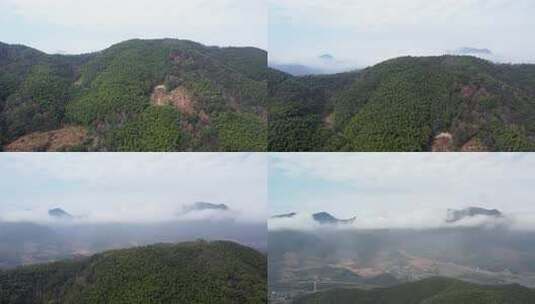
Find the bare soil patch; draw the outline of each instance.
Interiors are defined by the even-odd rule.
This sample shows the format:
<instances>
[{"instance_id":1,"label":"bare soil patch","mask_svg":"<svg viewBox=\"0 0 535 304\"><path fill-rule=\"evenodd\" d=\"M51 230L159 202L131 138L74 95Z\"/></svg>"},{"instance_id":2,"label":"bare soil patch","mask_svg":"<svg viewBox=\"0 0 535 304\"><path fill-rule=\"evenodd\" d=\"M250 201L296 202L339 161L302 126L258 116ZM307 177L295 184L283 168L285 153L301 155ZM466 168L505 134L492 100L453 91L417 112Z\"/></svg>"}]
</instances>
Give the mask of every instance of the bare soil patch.
<instances>
[{"instance_id":1,"label":"bare soil patch","mask_svg":"<svg viewBox=\"0 0 535 304\"><path fill-rule=\"evenodd\" d=\"M87 139L88 133L86 129L80 126L69 126L60 129L46 132L35 132L21 137L4 147L5 151L10 152L22 152L43 151L52 152L63 151L81 144Z\"/></svg>"},{"instance_id":2,"label":"bare soil patch","mask_svg":"<svg viewBox=\"0 0 535 304\"><path fill-rule=\"evenodd\" d=\"M461 95L465 98L471 98L475 100L477 100L481 98L487 97L490 95L488 91L483 87L479 87L474 85L466 85L461 88Z\"/></svg>"},{"instance_id":3,"label":"bare soil patch","mask_svg":"<svg viewBox=\"0 0 535 304\"><path fill-rule=\"evenodd\" d=\"M432 152L449 152L453 151L453 137L451 133L447 132L442 132L435 137L433 142L432 145Z\"/></svg>"},{"instance_id":4,"label":"bare soil patch","mask_svg":"<svg viewBox=\"0 0 535 304\"><path fill-rule=\"evenodd\" d=\"M175 107L181 114L189 116L194 116L197 114L194 106L195 102L189 93L184 87L180 86L170 92L169 93L164 85L160 85L156 86L151 96L151 101L153 105L159 106L170 105Z\"/></svg>"},{"instance_id":5,"label":"bare soil patch","mask_svg":"<svg viewBox=\"0 0 535 304\"><path fill-rule=\"evenodd\" d=\"M489 150L478 140L478 139L474 137L467 142L461 147L461 151L464 152L484 152Z\"/></svg>"},{"instance_id":6,"label":"bare soil patch","mask_svg":"<svg viewBox=\"0 0 535 304\"><path fill-rule=\"evenodd\" d=\"M334 113L331 113L326 116L325 116L323 120L324 124L325 127L329 129L333 129L334 125Z\"/></svg>"}]
</instances>

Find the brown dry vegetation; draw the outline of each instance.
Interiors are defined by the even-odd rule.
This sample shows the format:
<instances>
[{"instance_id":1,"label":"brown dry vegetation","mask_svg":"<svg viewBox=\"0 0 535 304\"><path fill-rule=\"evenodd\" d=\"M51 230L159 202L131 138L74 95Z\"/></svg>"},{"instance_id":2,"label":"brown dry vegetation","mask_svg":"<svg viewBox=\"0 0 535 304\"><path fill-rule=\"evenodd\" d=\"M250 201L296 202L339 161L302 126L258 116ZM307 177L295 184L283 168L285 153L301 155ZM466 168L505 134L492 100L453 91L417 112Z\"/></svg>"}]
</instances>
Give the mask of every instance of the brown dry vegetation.
<instances>
[{"instance_id":1,"label":"brown dry vegetation","mask_svg":"<svg viewBox=\"0 0 535 304\"><path fill-rule=\"evenodd\" d=\"M163 85L158 85L160 86L156 86L151 96L151 100L152 104L157 106L170 105L174 106L181 114L188 116L192 116L196 115L196 111L194 106L195 102L187 90L183 87L178 87L170 92L167 92L167 88ZM204 119L208 119L205 116Z\"/></svg>"},{"instance_id":2,"label":"brown dry vegetation","mask_svg":"<svg viewBox=\"0 0 535 304\"><path fill-rule=\"evenodd\" d=\"M60 129L46 132L35 132L24 136L5 146L4 150L8 152L43 151L51 152L64 151L84 143L88 136L88 132L84 127L78 126L69 126Z\"/></svg>"},{"instance_id":3,"label":"brown dry vegetation","mask_svg":"<svg viewBox=\"0 0 535 304\"><path fill-rule=\"evenodd\" d=\"M329 129L333 129L334 125L334 113L331 113L324 117L323 122L325 127Z\"/></svg>"},{"instance_id":4,"label":"brown dry vegetation","mask_svg":"<svg viewBox=\"0 0 535 304\"><path fill-rule=\"evenodd\" d=\"M451 152L453 147L453 139L452 134L447 132L443 132L443 133L438 134L434 139L432 146L432 151L435 152Z\"/></svg>"},{"instance_id":5,"label":"brown dry vegetation","mask_svg":"<svg viewBox=\"0 0 535 304\"><path fill-rule=\"evenodd\" d=\"M488 151L488 148L483 145L478 139L474 137L467 142L461 147L461 151L464 152L483 152Z\"/></svg>"}]
</instances>

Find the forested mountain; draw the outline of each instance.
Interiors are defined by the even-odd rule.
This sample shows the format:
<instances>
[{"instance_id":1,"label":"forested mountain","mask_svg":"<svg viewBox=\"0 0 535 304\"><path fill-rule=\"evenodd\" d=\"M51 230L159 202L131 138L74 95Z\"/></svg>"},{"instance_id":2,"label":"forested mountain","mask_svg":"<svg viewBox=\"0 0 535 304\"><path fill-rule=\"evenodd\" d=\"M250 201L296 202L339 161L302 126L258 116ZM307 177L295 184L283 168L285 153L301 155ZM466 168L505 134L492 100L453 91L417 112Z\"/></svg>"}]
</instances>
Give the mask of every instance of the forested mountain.
<instances>
[{"instance_id":1,"label":"forested mountain","mask_svg":"<svg viewBox=\"0 0 535 304\"><path fill-rule=\"evenodd\" d=\"M159 40L132 40L120 43L100 52L77 56L49 55L24 46L0 44L0 144L7 150L15 151L34 150L132 151L261 151L266 149L267 126L265 106L267 53L256 48L230 48L208 47L191 41L163 39Z\"/></svg>"},{"instance_id":2,"label":"forested mountain","mask_svg":"<svg viewBox=\"0 0 535 304\"><path fill-rule=\"evenodd\" d=\"M0 271L0 303L116 303L266 303L267 288L266 256L252 249L231 242L221 241L210 242L198 241L174 245L166 244L105 252L77 261L66 261L43 265L22 267L14 270Z\"/></svg>"},{"instance_id":3,"label":"forested mountain","mask_svg":"<svg viewBox=\"0 0 535 304\"><path fill-rule=\"evenodd\" d=\"M271 69L269 77L269 119L268 150L273 151L535 151L535 65L518 65L496 64L478 58L465 56L441 56L437 57L404 57L392 59L360 71L324 76L296 77Z\"/></svg>"},{"instance_id":4,"label":"forested mountain","mask_svg":"<svg viewBox=\"0 0 535 304\"><path fill-rule=\"evenodd\" d=\"M533 303L535 296L535 290L517 285L491 286L479 285L457 280L437 277L414 282L402 284L392 287L367 290L357 289L336 289L320 292L301 297L292 303L305 304L309 303L320 304L374 304L378 303L385 304L486 304L490 303L497 304L522 304Z\"/></svg>"}]
</instances>

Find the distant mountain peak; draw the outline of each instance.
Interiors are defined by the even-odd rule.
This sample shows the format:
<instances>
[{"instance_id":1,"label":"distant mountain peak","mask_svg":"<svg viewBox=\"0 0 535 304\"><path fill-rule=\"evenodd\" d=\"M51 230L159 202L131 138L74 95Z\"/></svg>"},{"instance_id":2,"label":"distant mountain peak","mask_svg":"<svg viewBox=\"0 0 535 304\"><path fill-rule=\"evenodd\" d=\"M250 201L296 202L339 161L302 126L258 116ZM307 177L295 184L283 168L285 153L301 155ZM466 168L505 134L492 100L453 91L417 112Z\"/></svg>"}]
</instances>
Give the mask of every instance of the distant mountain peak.
<instances>
[{"instance_id":1,"label":"distant mountain peak","mask_svg":"<svg viewBox=\"0 0 535 304\"><path fill-rule=\"evenodd\" d=\"M292 213L287 213L283 214L275 215L271 217L272 219L285 218L292 218L298 214L295 212L290 212Z\"/></svg>"},{"instance_id":2,"label":"distant mountain peak","mask_svg":"<svg viewBox=\"0 0 535 304\"><path fill-rule=\"evenodd\" d=\"M323 54L319 56L320 59L325 60L330 60L328 61L334 60L334 56L333 56L330 54Z\"/></svg>"},{"instance_id":3,"label":"distant mountain peak","mask_svg":"<svg viewBox=\"0 0 535 304\"><path fill-rule=\"evenodd\" d=\"M229 208L228 206L224 204L216 204L208 202L204 202L200 201L201 202L196 202L190 205L188 205L184 206L184 210L186 213L191 212L199 211L212 210L226 211L230 209Z\"/></svg>"},{"instance_id":4,"label":"distant mountain peak","mask_svg":"<svg viewBox=\"0 0 535 304\"><path fill-rule=\"evenodd\" d=\"M314 220L320 224L351 224L356 220L356 216L348 219L339 219L327 212L317 212L319 213L314 213L312 216Z\"/></svg>"},{"instance_id":5,"label":"distant mountain peak","mask_svg":"<svg viewBox=\"0 0 535 304\"><path fill-rule=\"evenodd\" d=\"M473 55L477 54L484 55L492 55L493 53L490 49L484 48L464 47L462 47L458 49L457 48L456 53L464 55Z\"/></svg>"},{"instance_id":6,"label":"distant mountain peak","mask_svg":"<svg viewBox=\"0 0 535 304\"><path fill-rule=\"evenodd\" d=\"M275 69L289 74L295 76L316 75L320 74L324 74L327 73L323 70L318 68L307 66L299 64L284 64L270 63L270 67L274 68Z\"/></svg>"},{"instance_id":7,"label":"distant mountain peak","mask_svg":"<svg viewBox=\"0 0 535 304\"><path fill-rule=\"evenodd\" d=\"M494 218L500 218L504 216L499 210L495 209L487 209L479 207L469 207L462 209L458 210L454 209L448 209L447 213L446 222L449 223L453 223L464 219L473 217L478 216L484 216Z\"/></svg>"},{"instance_id":8,"label":"distant mountain peak","mask_svg":"<svg viewBox=\"0 0 535 304\"><path fill-rule=\"evenodd\" d=\"M49 216L58 219L72 219L73 217L73 216L64 210L60 208L53 208L48 211Z\"/></svg>"}]
</instances>

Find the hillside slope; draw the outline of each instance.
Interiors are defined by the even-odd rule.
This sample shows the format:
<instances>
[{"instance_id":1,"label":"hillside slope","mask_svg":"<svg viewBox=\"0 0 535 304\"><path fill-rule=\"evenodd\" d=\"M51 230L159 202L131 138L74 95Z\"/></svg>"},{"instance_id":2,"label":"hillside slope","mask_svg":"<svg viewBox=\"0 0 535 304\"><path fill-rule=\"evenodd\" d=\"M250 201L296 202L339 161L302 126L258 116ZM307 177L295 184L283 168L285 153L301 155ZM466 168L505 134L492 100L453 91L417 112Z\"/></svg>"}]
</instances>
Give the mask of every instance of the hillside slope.
<instances>
[{"instance_id":1,"label":"hillside slope","mask_svg":"<svg viewBox=\"0 0 535 304\"><path fill-rule=\"evenodd\" d=\"M294 301L295 304L305 304L309 303L320 304L374 304L378 303L385 304L486 304L490 303L497 304L522 304L533 303L535 296L535 290L529 289L518 285L488 286L478 285L456 280L436 277L415 282L407 283L393 287L368 290L352 289L334 289L305 296Z\"/></svg>"},{"instance_id":2,"label":"hillside slope","mask_svg":"<svg viewBox=\"0 0 535 304\"><path fill-rule=\"evenodd\" d=\"M435 57L403 57L390 60L360 71L326 76L295 77L273 70L269 82L269 98L270 118L268 143L270 151L535 151L535 65L513 65L495 64L475 57L457 56Z\"/></svg>"},{"instance_id":3,"label":"hillside slope","mask_svg":"<svg viewBox=\"0 0 535 304\"><path fill-rule=\"evenodd\" d=\"M267 294L266 256L252 249L231 242L221 241L210 242L199 241L170 245L158 245L105 252L83 260L61 262L36 266L23 267L8 271L0 271L0 303L162 303L265 303Z\"/></svg>"},{"instance_id":4,"label":"hillside slope","mask_svg":"<svg viewBox=\"0 0 535 304\"><path fill-rule=\"evenodd\" d=\"M267 52L253 48L230 48L208 47L191 41L168 39L155 40L132 40L120 43L98 53L73 56L49 55L24 46L0 44L0 142L6 150L22 151L27 150L151 151L261 151L266 149L267 127L265 105ZM77 142L73 143L72 136L56 136L62 128L75 126L82 127L86 131L77 133ZM37 140L34 132L40 132Z\"/></svg>"}]
</instances>

